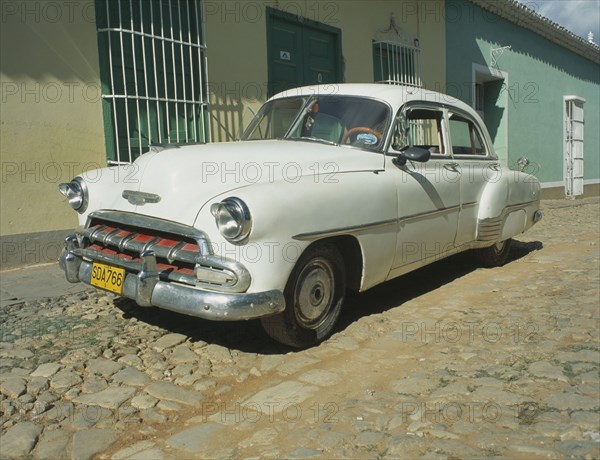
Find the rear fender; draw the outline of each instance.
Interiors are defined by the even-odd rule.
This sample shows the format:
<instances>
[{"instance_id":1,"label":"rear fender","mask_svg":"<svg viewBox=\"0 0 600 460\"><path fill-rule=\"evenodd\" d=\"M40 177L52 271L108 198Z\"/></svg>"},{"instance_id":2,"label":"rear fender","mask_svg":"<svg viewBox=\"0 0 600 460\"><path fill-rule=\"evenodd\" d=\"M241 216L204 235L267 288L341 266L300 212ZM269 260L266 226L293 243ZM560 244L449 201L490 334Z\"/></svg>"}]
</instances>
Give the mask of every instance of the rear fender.
<instances>
[{"instance_id":1,"label":"rear fender","mask_svg":"<svg viewBox=\"0 0 600 460\"><path fill-rule=\"evenodd\" d=\"M533 225L534 213L539 210L540 188L539 181L533 176L521 172L505 170L506 173L501 175L496 181L487 183L482 195L478 215L477 240L492 243L505 240L521 233Z\"/></svg>"}]
</instances>

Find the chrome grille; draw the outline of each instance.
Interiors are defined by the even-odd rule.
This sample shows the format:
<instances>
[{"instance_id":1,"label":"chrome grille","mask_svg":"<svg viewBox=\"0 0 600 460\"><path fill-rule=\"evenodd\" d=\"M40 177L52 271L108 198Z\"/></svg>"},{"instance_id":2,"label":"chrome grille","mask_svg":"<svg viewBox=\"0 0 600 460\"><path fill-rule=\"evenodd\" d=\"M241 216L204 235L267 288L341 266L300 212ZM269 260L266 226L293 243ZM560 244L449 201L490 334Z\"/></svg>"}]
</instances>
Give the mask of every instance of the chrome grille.
<instances>
[{"instance_id":1,"label":"chrome grille","mask_svg":"<svg viewBox=\"0 0 600 460\"><path fill-rule=\"evenodd\" d=\"M177 240L175 236L170 238L152 235L147 229L125 229L116 227L109 225L98 224L84 230L83 235L92 243L99 243L106 247L112 247L123 253L132 252L136 254L140 254L145 251L152 250L158 258L165 259L171 264L177 261L189 264L195 264L201 254L197 243L193 242Z\"/></svg>"},{"instance_id":2,"label":"chrome grille","mask_svg":"<svg viewBox=\"0 0 600 460\"><path fill-rule=\"evenodd\" d=\"M146 251L152 251L156 257L160 279L187 284L192 286L234 292L245 292L250 284L250 276L246 269L238 262L216 256L210 250L208 239L204 233L191 227L141 215L114 211L98 211L90 215L86 227L82 233L82 248L78 250L81 256L89 260L95 260L121 266L132 272L139 272L141 265L141 254Z\"/></svg>"}]
</instances>

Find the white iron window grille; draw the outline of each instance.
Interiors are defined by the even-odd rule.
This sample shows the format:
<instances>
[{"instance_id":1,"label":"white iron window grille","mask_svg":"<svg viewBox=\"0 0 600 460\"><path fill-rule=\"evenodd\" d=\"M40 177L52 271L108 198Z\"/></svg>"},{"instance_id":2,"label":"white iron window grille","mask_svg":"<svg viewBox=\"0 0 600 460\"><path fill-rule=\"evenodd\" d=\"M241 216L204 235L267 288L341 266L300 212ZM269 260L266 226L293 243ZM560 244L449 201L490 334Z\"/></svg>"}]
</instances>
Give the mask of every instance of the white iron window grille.
<instances>
[{"instance_id":1,"label":"white iron window grille","mask_svg":"<svg viewBox=\"0 0 600 460\"><path fill-rule=\"evenodd\" d=\"M380 83L384 83L417 87L422 87L420 49L416 47L408 46L386 41L373 41L373 54L375 81Z\"/></svg>"},{"instance_id":2,"label":"white iron window grille","mask_svg":"<svg viewBox=\"0 0 600 460\"><path fill-rule=\"evenodd\" d=\"M150 145L201 143L208 141L208 96L206 74L206 49L203 22L202 0L96 0L96 13L108 164L124 164L132 162L139 155L149 150Z\"/></svg>"}]
</instances>

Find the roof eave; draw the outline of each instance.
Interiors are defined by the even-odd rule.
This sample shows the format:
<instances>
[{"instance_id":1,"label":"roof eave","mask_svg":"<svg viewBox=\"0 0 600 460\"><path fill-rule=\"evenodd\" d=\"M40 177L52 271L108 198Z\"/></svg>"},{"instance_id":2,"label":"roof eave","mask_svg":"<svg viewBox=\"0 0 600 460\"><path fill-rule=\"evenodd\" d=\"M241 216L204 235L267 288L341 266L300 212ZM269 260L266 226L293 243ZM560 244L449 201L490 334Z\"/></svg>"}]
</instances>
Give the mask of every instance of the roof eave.
<instances>
[{"instance_id":1,"label":"roof eave","mask_svg":"<svg viewBox=\"0 0 600 460\"><path fill-rule=\"evenodd\" d=\"M583 38L539 14L522 4L514 0L469 0L473 3L519 26L532 31L541 36L592 61L597 64L600 64L600 47L594 44L589 43Z\"/></svg>"}]
</instances>

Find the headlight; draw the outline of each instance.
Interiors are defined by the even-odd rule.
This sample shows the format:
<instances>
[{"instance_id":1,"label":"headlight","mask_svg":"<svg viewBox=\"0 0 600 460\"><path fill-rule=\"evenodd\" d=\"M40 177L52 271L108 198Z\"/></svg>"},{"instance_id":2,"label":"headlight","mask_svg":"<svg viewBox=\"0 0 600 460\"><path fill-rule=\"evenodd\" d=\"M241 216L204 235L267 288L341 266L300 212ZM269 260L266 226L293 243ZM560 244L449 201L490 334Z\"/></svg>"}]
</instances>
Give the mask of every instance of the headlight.
<instances>
[{"instance_id":1,"label":"headlight","mask_svg":"<svg viewBox=\"0 0 600 460\"><path fill-rule=\"evenodd\" d=\"M228 240L234 242L238 242L243 240L249 235L252 225L250 213L248 207L241 199L234 197L230 197L219 203L213 204L210 209L216 221L216 224L221 234Z\"/></svg>"},{"instance_id":2,"label":"headlight","mask_svg":"<svg viewBox=\"0 0 600 460\"><path fill-rule=\"evenodd\" d=\"M68 183L61 183L59 186L59 190L68 200L70 206L79 213L85 212L88 204L88 190L84 180L79 177L77 177Z\"/></svg>"}]
</instances>

